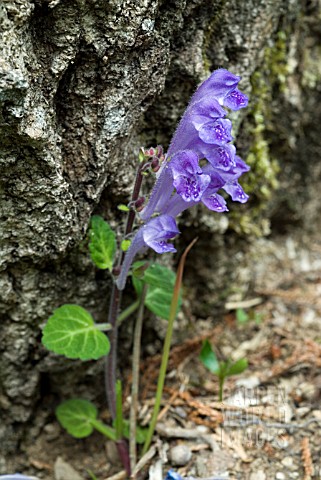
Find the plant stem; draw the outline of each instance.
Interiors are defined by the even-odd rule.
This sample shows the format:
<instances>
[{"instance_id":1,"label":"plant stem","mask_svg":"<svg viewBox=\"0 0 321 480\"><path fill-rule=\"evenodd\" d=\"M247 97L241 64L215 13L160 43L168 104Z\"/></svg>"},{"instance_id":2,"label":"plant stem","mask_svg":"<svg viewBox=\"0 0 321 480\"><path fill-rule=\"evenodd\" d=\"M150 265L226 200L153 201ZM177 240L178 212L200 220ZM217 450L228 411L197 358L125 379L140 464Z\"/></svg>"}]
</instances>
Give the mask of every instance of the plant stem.
<instances>
[{"instance_id":1,"label":"plant stem","mask_svg":"<svg viewBox=\"0 0 321 480\"><path fill-rule=\"evenodd\" d=\"M111 329L112 328L110 324L106 323L95 323L95 326L98 330L103 331L107 331Z\"/></svg>"},{"instance_id":2,"label":"plant stem","mask_svg":"<svg viewBox=\"0 0 321 480\"><path fill-rule=\"evenodd\" d=\"M91 422L92 426L98 431L108 438L112 440L116 441L116 433L114 429L106 425L99 420L97 419L92 419Z\"/></svg>"},{"instance_id":3,"label":"plant stem","mask_svg":"<svg viewBox=\"0 0 321 480\"><path fill-rule=\"evenodd\" d=\"M116 416L116 394L115 390L116 380L116 368L117 346L117 341L118 333L117 324L116 320L120 303L121 297L121 293L117 287L114 283L112 287L111 297L111 301L109 311L108 322L112 325L112 329L109 333L110 346L110 350L109 355L104 358L106 358L105 367L105 386L107 399L110 412L112 419L114 420Z\"/></svg>"},{"instance_id":4,"label":"plant stem","mask_svg":"<svg viewBox=\"0 0 321 480\"><path fill-rule=\"evenodd\" d=\"M116 416L116 378L117 356L117 343L118 331L117 318L121 300L121 292L117 287L115 283L113 283L108 316L108 321L111 325L112 329L108 334L110 342L110 351L105 360L105 386L107 401L112 419L114 420ZM116 441L117 448L123 465L129 476L130 474L130 461L126 442L124 440ZM131 202L135 202L138 198L143 178L142 171L143 166L139 165L136 175ZM125 231L125 236L131 233L133 226L136 213L133 209L128 213ZM122 251L119 257L118 265L121 269L124 260L125 252Z\"/></svg>"},{"instance_id":5,"label":"plant stem","mask_svg":"<svg viewBox=\"0 0 321 480\"><path fill-rule=\"evenodd\" d=\"M117 379L116 386L116 414L115 423L116 437L117 441L121 440L123 435L123 422L122 401L122 388L121 381Z\"/></svg>"},{"instance_id":6,"label":"plant stem","mask_svg":"<svg viewBox=\"0 0 321 480\"><path fill-rule=\"evenodd\" d=\"M155 429L158 415L161 403L164 384L166 373L170 350L174 321L176 317L180 291L185 261L188 253L197 240L196 237L185 250L180 260L177 272L173 295L171 303L167 330L164 343L162 356L155 399L155 402L152 417L143 450L142 455L146 453L149 448Z\"/></svg>"},{"instance_id":7,"label":"plant stem","mask_svg":"<svg viewBox=\"0 0 321 480\"><path fill-rule=\"evenodd\" d=\"M136 311L139 306L140 302L140 300L138 299L130 305L118 315L117 320L118 327L126 318L127 318L133 313Z\"/></svg>"},{"instance_id":8,"label":"plant stem","mask_svg":"<svg viewBox=\"0 0 321 480\"><path fill-rule=\"evenodd\" d=\"M223 391L224 381L224 377L219 376L219 401L222 402L223 400Z\"/></svg>"},{"instance_id":9,"label":"plant stem","mask_svg":"<svg viewBox=\"0 0 321 480\"><path fill-rule=\"evenodd\" d=\"M112 418L115 419L116 413L116 395L115 391L116 377L117 349L117 343L118 331L117 318L121 300L121 292L114 282L113 284L110 301L110 304L108 318L108 322L112 325L112 329L109 333L110 346L110 350L109 354L106 358L105 367L105 382L106 394L109 408ZM143 177L141 172L143 166L139 165L136 175L131 202L136 201L139 195ZM136 212L132 209L128 213L125 231L125 236L129 234L132 230ZM124 260L125 252L122 251L119 258L118 267L122 266Z\"/></svg>"},{"instance_id":10,"label":"plant stem","mask_svg":"<svg viewBox=\"0 0 321 480\"><path fill-rule=\"evenodd\" d=\"M135 468L137 460L136 443L137 417L138 402L139 380L140 351L141 341L141 337L144 313L144 306L147 290L147 284L144 284L141 294L138 313L134 333L133 349L132 368L132 383L131 396L130 419L129 451L131 471L133 472Z\"/></svg>"}]
</instances>

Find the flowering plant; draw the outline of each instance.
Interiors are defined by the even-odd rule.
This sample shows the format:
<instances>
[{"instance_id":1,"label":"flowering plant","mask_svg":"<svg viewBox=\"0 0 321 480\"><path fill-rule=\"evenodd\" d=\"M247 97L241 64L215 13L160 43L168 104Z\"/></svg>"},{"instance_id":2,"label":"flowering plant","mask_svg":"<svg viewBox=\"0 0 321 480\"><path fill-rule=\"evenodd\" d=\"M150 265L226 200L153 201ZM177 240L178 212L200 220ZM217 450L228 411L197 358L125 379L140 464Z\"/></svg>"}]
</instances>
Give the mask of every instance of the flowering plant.
<instances>
[{"instance_id":1,"label":"flowering plant","mask_svg":"<svg viewBox=\"0 0 321 480\"><path fill-rule=\"evenodd\" d=\"M248 98L237 87L241 78L224 69L218 69L200 85L192 97L172 139L168 151L164 154L162 147L141 149L139 156L140 161L130 203L118 207L128 213L123 240L117 253L115 233L101 217L94 216L91 221L89 250L93 261L98 268L109 269L114 278L111 294L108 323L97 324L88 311L77 305L64 305L58 308L49 319L44 329L42 342L49 350L67 357L85 360L106 356L106 393L113 424L112 428L97 419L97 408L87 400L77 399L69 400L58 406L56 413L60 422L73 436L80 438L90 435L94 429L115 441L124 466L128 474L135 471L136 459L136 442L143 433L138 431L136 424L139 348L144 306L169 321L152 420L145 441L143 453L149 448L157 417L165 376L173 323L180 303L180 287L186 251L183 255L176 276L166 268L156 264L149 265L133 264L136 255L150 248L159 254L176 251L170 240L180 233L175 218L185 210L201 203L214 212L222 213L228 210L226 200L221 194L222 189L235 201L245 203L248 197L237 180L250 169L236 153L231 132L233 123L226 118L227 110L238 110L247 106ZM116 379L118 323L132 313L139 308L134 341L132 403L130 422L130 452L125 439L129 424L123 419L121 385ZM139 299L119 315L121 295L130 271ZM147 201L140 194L143 177L148 173L155 175L154 185ZM135 219L138 225L134 234Z\"/></svg>"}]
</instances>

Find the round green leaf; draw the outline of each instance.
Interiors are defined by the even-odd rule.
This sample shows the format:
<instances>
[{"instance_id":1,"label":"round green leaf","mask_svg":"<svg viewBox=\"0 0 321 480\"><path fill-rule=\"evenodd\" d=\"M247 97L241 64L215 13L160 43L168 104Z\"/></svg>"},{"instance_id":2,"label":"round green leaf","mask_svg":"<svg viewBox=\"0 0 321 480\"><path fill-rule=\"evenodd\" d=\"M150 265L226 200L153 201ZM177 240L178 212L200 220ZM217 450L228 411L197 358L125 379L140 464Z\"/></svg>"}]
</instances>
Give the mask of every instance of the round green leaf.
<instances>
[{"instance_id":1,"label":"round green leaf","mask_svg":"<svg viewBox=\"0 0 321 480\"><path fill-rule=\"evenodd\" d=\"M71 435L76 438L83 438L89 436L93 431L92 421L96 419L98 414L96 407L89 401L82 399L72 399L64 402L57 407L56 411L56 415L59 422L67 431Z\"/></svg>"},{"instance_id":2,"label":"round green leaf","mask_svg":"<svg viewBox=\"0 0 321 480\"><path fill-rule=\"evenodd\" d=\"M93 318L87 310L77 305L64 305L54 311L53 315L49 319L43 331L42 343L48 349L56 353L64 355L68 358L85 360L96 359L108 354L110 347L109 341L105 334L100 331L95 327Z\"/></svg>"}]
</instances>

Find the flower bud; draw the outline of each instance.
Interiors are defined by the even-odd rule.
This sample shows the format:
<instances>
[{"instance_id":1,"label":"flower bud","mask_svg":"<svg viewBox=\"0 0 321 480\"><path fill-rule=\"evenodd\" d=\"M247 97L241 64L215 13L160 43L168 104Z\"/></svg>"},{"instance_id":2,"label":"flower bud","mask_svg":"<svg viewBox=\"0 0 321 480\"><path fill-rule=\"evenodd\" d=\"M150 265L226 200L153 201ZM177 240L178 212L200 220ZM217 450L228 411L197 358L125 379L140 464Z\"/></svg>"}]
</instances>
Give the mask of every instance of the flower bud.
<instances>
[{"instance_id":1,"label":"flower bud","mask_svg":"<svg viewBox=\"0 0 321 480\"><path fill-rule=\"evenodd\" d=\"M135 201L134 206L135 210L138 212L140 212L143 208L145 200L145 197L143 196L141 197L140 197Z\"/></svg>"},{"instance_id":2,"label":"flower bud","mask_svg":"<svg viewBox=\"0 0 321 480\"><path fill-rule=\"evenodd\" d=\"M163 147L160 145L158 145L155 150L155 156L159 158L161 158L163 155Z\"/></svg>"},{"instance_id":3,"label":"flower bud","mask_svg":"<svg viewBox=\"0 0 321 480\"><path fill-rule=\"evenodd\" d=\"M160 166L160 162L158 158L156 157L155 156L151 162L151 168L153 172L157 172L159 170Z\"/></svg>"},{"instance_id":4,"label":"flower bud","mask_svg":"<svg viewBox=\"0 0 321 480\"><path fill-rule=\"evenodd\" d=\"M154 157L156 153L155 149L152 146L151 148L147 149L144 151L145 157Z\"/></svg>"}]
</instances>

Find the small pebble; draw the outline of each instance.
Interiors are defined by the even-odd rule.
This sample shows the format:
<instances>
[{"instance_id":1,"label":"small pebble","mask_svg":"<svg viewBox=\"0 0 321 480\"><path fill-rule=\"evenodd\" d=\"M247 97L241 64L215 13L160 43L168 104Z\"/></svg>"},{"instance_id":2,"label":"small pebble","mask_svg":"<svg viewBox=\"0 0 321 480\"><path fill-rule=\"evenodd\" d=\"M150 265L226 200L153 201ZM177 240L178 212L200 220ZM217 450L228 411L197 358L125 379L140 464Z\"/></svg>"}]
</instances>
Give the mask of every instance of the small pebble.
<instances>
[{"instance_id":1,"label":"small pebble","mask_svg":"<svg viewBox=\"0 0 321 480\"><path fill-rule=\"evenodd\" d=\"M313 418L314 416L317 420L321 420L321 410L313 410L312 412Z\"/></svg>"},{"instance_id":2,"label":"small pebble","mask_svg":"<svg viewBox=\"0 0 321 480\"><path fill-rule=\"evenodd\" d=\"M282 465L284 465L284 466L289 468L293 466L293 461L292 457L288 457L290 456L286 457L281 461Z\"/></svg>"},{"instance_id":3,"label":"small pebble","mask_svg":"<svg viewBox=\"0 0 321 480\"><path fill-rule=\"evenodd\" d=\"M263 470L259 470L255 472L252 472L250 476L250 480L266 480L266 476Z\"/></svg>"},{"instance_id":4,"label":"small pebble","mask_svg":"<svg viewBox=\"0 0 321 480\"><path fill-rule=\"evenodd\" d=\"M59 437L59 436L61 432L59 425L51 423L52 424L49 424L45 425L44 430L47 436L47 440L50 441L54 440Z\"/></svg>"},{"instance_id":5,"label":"small pebble","mask_svg":"<svg viewBox=\"0 0 321 480\"><path fill-rule=\"evenodd\" d=\"M281 472L277 472L276 475L276 480L285 480L286 478L285 474Z\"/></svg>"},{"instance_id":6,"label":"small pebble","mask_svg":"<svg viewBox=\"0 0 321 480\"><path fill-rule=\"evenodd\" d=\"M108 440L105 444L105 449L107 458L109 462L113 465L120 465L120 460L118 452L116 445L114 441Z\"/></svg>"},{"instance_id":7,"label":"small pebble","mask_svg":"<svg viewBox=\"0 0 321 480\"><path fill-rule=\"evenodd\" d=\"M310 412L310 408L308 407L301 407L296 409L296 415L301 418L308 414Z\"/></svg>"},{"instance_id":8,"label":"small pebble","mask_svg":"<svg viewBox=\"0 0 321 480\"><path fill-rule=\"evenodd\" d=\"M289 457L286 457L281 461L282 465L286 467L288 475L294 473L299 469L298 465L294 462L293 457L287 456ZM294 477L290 477L292 478L296 478L295 475Z\"/></svg>"},{"instance_id":9,"label":"small pebble","mask_svg":"<svg viewBox=\"0 0 321 480\"><path fill-rule=\"evenodd\" d=\"M186 418L187 417L187 413L186 412L183 408L180 407L176 407L175 410L175 412L178 416L182 418Z\"/></svg>"},{"instance_id":10,"label":"small pebble","mask_svg":"<svg viewBox=\"0 0 321 480\"><path fill-rule=\"evenodd\" d=\"M57 457L57 458L54 465L54 476L55 480L83 480L83 479L79 474L70 464L65 461L60 457Z\"/></svg>"},{"instance_id":11,"label":"small pebble","mask_svg":"<svg viewBox=\"0 0 321 480\"><path fill-rule=\"evenodd\" d=\"M174 466L184 466L188 463L192 456L192 454L189 448L185 445L178 445L174 447L170 451L169 455L171 462Z\"/></svg>"}]
</instances>

